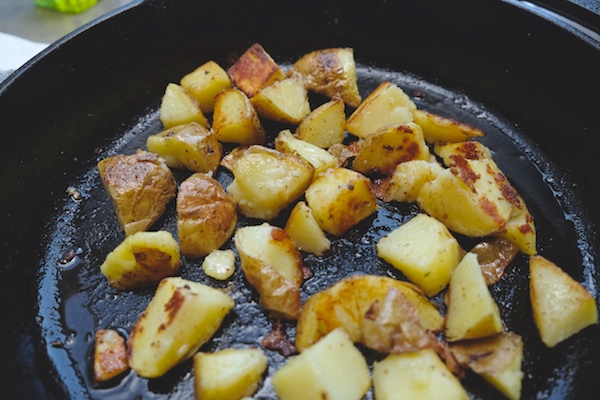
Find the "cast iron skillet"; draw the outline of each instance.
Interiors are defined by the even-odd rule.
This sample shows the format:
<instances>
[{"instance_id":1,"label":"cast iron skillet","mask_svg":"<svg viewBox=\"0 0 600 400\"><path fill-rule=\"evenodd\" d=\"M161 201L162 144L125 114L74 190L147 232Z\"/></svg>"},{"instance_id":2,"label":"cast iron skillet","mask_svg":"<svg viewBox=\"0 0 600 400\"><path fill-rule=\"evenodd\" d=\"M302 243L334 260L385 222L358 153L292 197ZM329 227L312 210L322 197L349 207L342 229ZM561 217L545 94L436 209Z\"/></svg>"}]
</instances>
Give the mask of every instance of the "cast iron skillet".
<instances>
[{"instance_id":1,"label":"cast iron skillet","mask_svg":"<svg viewBox=\"0 0 600 400\"><path fill-rule=\"evenodd\" d=\"M277 61L287 66L307 51L334 46L353 46L359 69L359 84L363 97L385 78L399 84L420 107L460 119L483 129L498 164L525 199L537 222L539 253L560 265L597 297L600 272L598 248L600 161L598 97L600 90L600 45L576 27L598 28L591 14L585 13L574 29L525 10L531 4L490 0L436 1L230 1L208 2L147 0L134 3L60 41L0 85L2 257L2 345L0 378L3 398L79 398L190 397L192 393L191 362L184 363L162 378L150 381L138 378L132 373L109 385L96 386L89 375L93 334L97 328L117 328L125 335L151 296L153 290L119 293L108 286L97 270L105 255L122 240L116 219L98 179L95 163L106 156L143 147L147 135L160 131L157 113L164 87L211 58L227 67L253 42L260 42ZM507 275L493 290L507 328L525 337L523 398L596 398L600 389L600 347L597 324L550 350L541 344L531 318L526 257L518 256ZM361 272L403 277L375 257L374 242L417 212L415 206L393 203L334 243L332 254L320 259L305 257L315 276L304 285L304 298L342 277ZM259 346L272 323L256 305L257 297L237 271L232 280L237 305L215 338L201 350L209 351L230 346ZM502 398L482 381L470 375L465 384L473 398ZM187 260L181 275L220 287L228 285L206 279L197 262ZM174 207L154 227L175 232ZM269 351L270 374L284 362L283 356ZM256 397L273 397L268 378ZM75 187L83 199L75 200L66 193L68 187ZM69 264L60 261L70 249L77 255ZM225 184L232 178L221 170L218 178ZM283 126L267 124L271 136ZM461 237L465 249L474 242ZM313 95L313 106L325 100ZM293 339L293 324L285 327ZM379 356L367 352L371 362Z\"/></svg>"}]
</instances>

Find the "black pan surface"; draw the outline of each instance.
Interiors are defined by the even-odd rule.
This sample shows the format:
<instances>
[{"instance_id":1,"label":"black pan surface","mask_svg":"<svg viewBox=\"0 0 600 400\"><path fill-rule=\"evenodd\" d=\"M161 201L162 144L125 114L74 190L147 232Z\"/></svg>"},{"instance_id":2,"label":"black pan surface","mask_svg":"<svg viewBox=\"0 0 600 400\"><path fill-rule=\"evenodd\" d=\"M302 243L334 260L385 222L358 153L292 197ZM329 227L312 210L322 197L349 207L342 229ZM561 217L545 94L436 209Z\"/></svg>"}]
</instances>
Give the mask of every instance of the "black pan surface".
<instances>
[{"instance_id":1,"label":"black pan surface","mask_svg":"<svg viewBox=\"0 0 600 400\"><path fill-rule=\"evenodd\" d=\"M0 85L2 252L2 289L3 311L1 387L8 398L188 398L193 395L191 361L182 364L160 379L145 380L132 373L109 385L97 386L91 379L90 363L94 332L99 328L114 328L126 335L154 291L116 292L97 270L104 258L122 239L117 220L96 172L95 162L111 154L133 152L144 145L146 137L161 130L157 112L164 87L211 58L227 67L251 44L259 41L280 64L289 65L307 51L334 46L353 46L359 69L359 87L364 97L384 79L399 84L420 107L475 125L487 133L482 141L492 149L496 161L525 199L536 221L539 253L557 263L598 297L598 248L600 161L600 118L597 96L600 91L600 44L511 4L493 0L451 1L354 1L236 2L138 1L55 45ZM523 398L594 398L600 389L600 330L596 324L550 350L540 341L532 321L528 291L527 258L518 255L505 278L492 289L507 328L525 337ZM345 276L361 272L403 277L376 257L374 246L378 239L417 213L414 205L392 203L333 243L333 251L323 258L305 257L315 276L303 286L303 299ZM232 286L236 306L217 334L202 350L209 351L232 346L259 346L273 323L257 305L257 296L238 270L230 282L219 283L204 276L198 260L186 260L181 272L184 277L219 287ZM473 398L502 398L482 381L471 375L464 383ZM153 228L176 232L174 204ZM268 351L271 375L286 360L278 353ZM256 398L274 398L267 378ZM286 126L264 123L271 137ZM226 171L218 171L218 179L226 185L232 178ZM77 256L66 264L60 260L72 249ZM66 191L75 187L83 199L72 199ZM294 338L294 324L286 324L286 332ZM326 99L312 96L313 107ZM474 241L460 238L465 249ZM258 223L243 218L240 225ZM179 182L188 174L176 173ZM379 356L368 353L370 361Z\"/></svg>"}]
</instances>

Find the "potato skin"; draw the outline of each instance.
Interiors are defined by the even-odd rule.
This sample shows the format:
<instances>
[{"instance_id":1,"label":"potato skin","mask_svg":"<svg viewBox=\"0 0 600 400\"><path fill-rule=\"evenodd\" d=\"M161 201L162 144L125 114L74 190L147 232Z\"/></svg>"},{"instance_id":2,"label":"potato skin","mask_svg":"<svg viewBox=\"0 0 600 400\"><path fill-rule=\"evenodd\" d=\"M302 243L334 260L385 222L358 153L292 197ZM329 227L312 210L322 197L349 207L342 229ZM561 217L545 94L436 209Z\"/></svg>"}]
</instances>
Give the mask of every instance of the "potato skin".
<instances>
[{"instance_id":1,"label":"potato skin","mask_svg":"<svg viewBox=\"0 0 600 400\"><path fill-rule=\"evenodd\" d=\"M205 256L225 243L233 233L237 222L237 215L234 205L222 186L213 178L206 174L196 173L191 176L181 183L177 197L178 229L181 251L184 256L195 258Z\"/></svg>"}]
</instances>

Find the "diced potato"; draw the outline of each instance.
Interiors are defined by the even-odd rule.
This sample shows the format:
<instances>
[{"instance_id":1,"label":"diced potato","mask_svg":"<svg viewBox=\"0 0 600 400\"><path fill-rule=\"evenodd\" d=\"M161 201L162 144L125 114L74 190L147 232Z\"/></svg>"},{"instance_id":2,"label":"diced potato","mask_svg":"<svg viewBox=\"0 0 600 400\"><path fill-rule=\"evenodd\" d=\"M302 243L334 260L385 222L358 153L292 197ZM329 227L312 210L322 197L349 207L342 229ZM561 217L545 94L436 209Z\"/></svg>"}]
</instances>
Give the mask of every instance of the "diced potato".
<instances>
[{"instance_id":1,"label":"diced potato","mask_svg":"<svg viewBox=\"0 0 600 400\"><path fill-rule=\"evenodd\" d=\"M284 79L285 75L278 65L259 43L255 43L229 68L228 73L232 82L250 98L251 98L261 89L271 84L276 81Z\"/></svg>"},{"instance_id":2,"label":"diced potato","mask_svg":"<svg viewBox=\"0 0 600 400\"><path fill-rule=\"evenodd\" d=\"M193 122L189 124L176 126L153 135L149 136L146 143L148 150L161 156L169 167L174 168L185 168L193 172L214 172L218 166L222 155L222 146L213 132L208 130L198 123Z\"/></svg>"},{"instance_id":3,"label":"diced potato","mask_svg":"<svg viewBox=\"0 0 600 400\"><path fill-rule=\"evenodd\" d=\"M241 91L237 89L229 89L221 91L216 97L215 100L213 120L213 129L218 140L225 142L237 143L246 145L261 144L265 143L266 135L257 114L248 97Z\"/></svg>"},{"instance_id":4,"label":"diced potato","mask_svg":"<svg viewBox=\"0 0 600 400\"><path fill-rule=\"evenodd\" d=\"M299 124L310 112L310 105L305 85L300 75L295 74L282 80L278 80L260 90L251 98L251 102L260 116L269 119L280 122L291 124Z\"/></svg>"},{"instance_id":5,"label":"diced potato","mask_svg":"<svg viewBox=\"0 0 600 400\"><path fill-rule=\"evenodd\" d=\"M292 210L286 224L285 229L286 233L294 240L299 249L319 256L323 255L326 251L330 249L331 243L325 234L321 229L318 223L314 217L311 209L304 202L300 200Z\"/></svg>"},{"instance_id":6,"label":"diced potato","mask_svg":"<svg viewBox=\"0 0 600 400\"><path fill-rule=\"evenodd\" d=\"M429 160L431 155L423 137L422 129L417 125L411 122L400 125L392 125L384 126L368 136L364 141L353 163L353 169L364 174L370 174L374 173L378 174L391 175L398 164L413 160Z\"/></svg>"},{"instance_id":7,"label":"diced potato","mask_svg":"<svg viewBox=\"0 0 600 400\"><path fill-rule=\"evenodd\" d=\"M195 399L200 400L239 400L247 396L252 396L256 391L260 382L262 374L266 371L268 364L267 358L262 350L257 348L236 349L231 348L211 353L198 352L193 358L195 382Z\"/></svg>"},{"instance_id":8,"label":"diced potato","mask_svg":"<svg viewBox=\"0 0 600 400\"><path fill-rule=\"evenodd\" d=\"M127 236L148 229L164 212L169 201L175 197L176 183L172 173L162 158L155 154L139 150L134 155L117 155L106 158L98 162L98 168L100 176L116 212L121 228Z\"/></svg>"},{"instance_id":9,"label":"diced potato","mask_svg":"<svg viewBox=\"0 0 600 400\"><path fill-rule=\"evenodd\" d=\"M338 96L347 104L352 107L357 107L361 101L361 97L358 90L357 81L356 68L353 49L349 48L330 48L314 51L309 53L300 58L294 65L294 69L302 74L306 82L309 89L317 93L333 98Z\"/></svg>"},{"instance_id":10,"label":"diced potato","mask_svg":"<svg viewBox=\"0 0 600 400\"><path fill-rule=\"evenodd\" d=\"M227 189L232 199L242 214L254 218L269 220L275 218L280 212L301 196L312 180L314 173L314 168L300 157L292 154L285 154L278 151L255 145L243 151L243 155L233 163L232 168L234 179Z\"/></svg>"},{"instance_id":11,"label":"diced potato","mask_svg":"<svg viewBox=\"0 0 600 400\"><path fill-rule=\"evenodd\" d=\"M177 197L177 225L182 255L193 258L202 257L222 246L231 236L236 226L237 218L235 206L224 189L217 180L207 174L195 173L181 183Z\"/></svg>"},{"instance_id":12,"label":"diced potato","mask_svg":"<svg viewBox=\"0 0 600 400\"><path fill-rule=\"evenodd\" d=\"M303 140L324 149L328 148L332 145L342 143L346 132L345 127L346 119L344 103L341 99L334 99L319 106L306 116L298 126L295 132L299 139Z\"/></svg>"},{"instance_id":13,"label":"diced potato","mask_svg":"<svg viewBox=\"0 0 600 400\"><path fill-rule=\"evenodd\" d=\"M452 272L461 260L461 249L457 241L443 224L437 220L424 214L420 214L379 240L377 247L378 255L404 274L410 281L423 290L427 296L433 296L446 287L450 280Z\"/></svg>"},{"instance_id":14,"label":"diced potato","mask_svg":"<svg viewBox=\"0 0 600 400\"><path fill-rule=\"evenodd\" d=\"M202 65L192 72L184 76L180 82L181 86L197 100L201 108L204 113L209 113L213 111L215 97L221 90L231 88L232 84L226 72L214 61L209 61Z\"/></svg>"},{"instance_id":15,"label":"diced potato","mask_svg":"<svg viewBox=\"0 0 600 400\"><path fill-rule=\"evenodd\" d=\"M364 357L342 329L336 329L299 355L289 359L285 365L272 376L272 381L275 391L281 400L327 399L332 400L343 400L362 399L371 385L368 366Z\"/></svg>"},{"instance_id":16,"label":"diced potato","mask_svg":"<svg viewBox=\"0 0 600 400\"><path fill-rule=\"evenodd\" d=\"M282 153L289 153L298 155L313 166L314 170L314 176L317 177L328 169L330 168L337 167L337 159L331 154L325 150L309 143L294 137L289 130L282 130L275 140L275 148Z\"/></svg>"},{"instance_id":17,"label":"diced potato","mask_svg":"<svg viewBox=\"0 0 600 400\"><path fill-rule=\"evenodd\" d=\"M202 284L177 277L171 277L161 281L153 298L132 329L128 342L129 354L129 366L140 376L146 378L155 378L163 375L173 367L183 361L193 356L201 346L209 340L221 325L222 321L234 305L234 300L222 291Z\"/></svg>"},{"instance_id":18,"label":"diced potato","mask_svg":"<svg viewBox=\"0 0 600 400\"><path fill-rule=\"evenodd\" d=\"M181 266L180 249L178 243L168 231L147 232L141 231L129 236L111 252L107 256L100 269L112 286L120 290L132 289L151 286L157 284L164 278L175 275Z\"/></svg>"},{"instance_id":19,"label":"diced potato","mask_svg":"<svg viewBox=\"0 0 600 400\"><path fill-rule=\"evenodd\" d=\"M127 352L125 340L117 331L110 329L101 329L96 332L95 339L94 362L93 368L95 381L100 382L106 382L120 375L129 369L127 362Z\"/></svg>"},{"instance_id":20,"label":"diced potato","mask_svg":"<svg viewBox=\"0 0 600 400\"><path fill-rule=\"evenodd\" d=\"M445 336L447 341L454 341L487 337L503 332L503 327L498 307L490 293L483 277L476 255L472 253L467 253L454 271L450 280L448 308L446 316Z\"/></svg>"},{"instance_id":21,"label":"diced potato","mask_svg":"<svg viewBox=\"0 0 600 400\"><path fill-rule=\"evenodd\" d=\"M525 202L519 197L520 200L517 205L513 204L513 211L510 218L506 224L505 229L494 235L509 240L521 250L525 255L533 255L537 254L537 238L535 226L533 218L526 206Z\"/></svg>"},{"instance_id":22,"label":"diced potato","mask_svg":"<svg viewBox=\"0 0 600 400\"><path fill-rule=\"evenodd\" d=\"M480 137L485 134L479 129L462 122L422 110L413 109L414 122L422 127L425 140L429 143L444 142L461 142L476 137Z\"/></svg>"},{"instance_id":23,"label":"diced potato","mask_svg":"<svg viewBox=\"0 0 600 400\"><path fill-rule=\"evenodd\" d=\"M187 124L192 122L196 122L208 129L209 123L204 114L198 102L191 95L186 92L184 88L171 82L167 86L161 102L160 115L160 119L163 125L166 129L179 125Z\"/></svg>"},{"instance_id":24,"label":"diced potato","mask_svg":"<svg viewBox=\"0 0 600 400\"><path fill-rule=\"evenodd\" d=\"M212 250L205 258L202 264L202 267L207 276L219 280L227 280L235 271L235 253L231 250Z\"/></svg>"},{"instance_id":25,"label":"diced potato","mask_svg":"<svg viewBox=\"0 0 600 400\"><path fill-rule=\"evenodd\" d=\"M416 202L419 194L424 184L436 178L444 169L439 163L421 160L412 160L399 164L396 168L392 176L379 190L382 199L387 202L392 201L407 202L409 203Z\"/></svg>"},{"instance_id":26,"label":"diced potato","mask_svg":"<svg viewBox=\"0 0 600 400\"><path fill-rule=\"evenodd\" d=\"M411 303L416 307L421 326L433 332L439 332L443 327L444 321L438 310L417 287L407 282L383 276L369 275L353 275L340 281L332 286L311 296L304 305L297 327L296 340L296 347L301 353L315 343L323 336L335 329L341 327L347 332L352 342L357 342L362 338L361 322L368 310L375 301L383 301L392 287L408 298Z\"/></svg>"},{"instance_id":27,"label":"diced potato","mask_svg":"<svg viewBox=\"0 0 600 400\"><path fill-rule=\"evenodd\" d=\"M595 300L588 290L562 270L555 264L541 256L530 256L530 295L534 319L542 340L546 346L553 347L588 326L598 322L597 309Z\"/></svg>"},{"instance_id":28,"label":"diced potato","mask_svg":"<svg viewBox=\"0 0 600 400\"><path fill-rule=\"evenodd\" d=\"M373 363L373 379L374 395L377 400L391 400L395 399L418 400L456 399L465 400L470 398L459 381L449 370L432 349L425 349L417 352L402 354L391 354L381 361Z\"/></svg>"},{"instance_id":29,"label":"diced potato","mask_svg":"<svg viewBox=\"0 0 600 400\"><path fill-rule=\"evenodd\" d=\"M489 382L510 400L518 400L521 394L522 380L524 375L521 368L523 351L523 343L520 336L513 333L505 332L487 338L463 341L451 344L451 350L460 364L468 367Z\"/></svg>"},{"instance_id":30,"label":"diced potato","mask_svg":"<svg viewBox=\"0 0 600 400\"><path fill-rule=\"evenodd\" d=\"M348 132L360 138L366 138L369 134L373 133L383 126L405 124L413 121L413 116L412 112L416 107L407 95L396 85L386 81L380 84L359 106L351 115L346 122L346 128Z\"/></svg>"},{"instance_id":31,"label":"diced potato","mask_svg":"<svg viewBox=\"0 0 600 400\"><path fill-rule=\"evenodd\" d=\"M478 141L464 141L464 142L440 144L438 142L434 147L434 151L443 161L445 165L449 166L455 163L453 160L454 157L458 157L471 160L492 159L492 155L490 149Z\"/></svg>"},{"instance_id":32,"label":"diced potato","mask_svg":"<svg viewBox=\"0 0 600 400\"><path fill-rule=\"evenodd\" d=\"M270 310L287 319L295 319L299 317L301 308L300 287L303 282L303 264L301 255L294 242L283 229L264 223L258 226L248 226L240 228L236 231L234 242L240 257L242 271L250 284L256 289L260 296L260 304L265 310Z\"/></svg>"},{"instance_id":33,"label":"diced potato","mask_svg":"<svg viewBox=\"0 0 600 400\"><path fill-rule=\"evenodd\" d=\"M364 219L368 217L378 208L374 191L370 180L358 172L343 168L331 168L309 186L305 193L306 200L321 228L332 235L340 236Z\"/></svg>"}]
</instances>

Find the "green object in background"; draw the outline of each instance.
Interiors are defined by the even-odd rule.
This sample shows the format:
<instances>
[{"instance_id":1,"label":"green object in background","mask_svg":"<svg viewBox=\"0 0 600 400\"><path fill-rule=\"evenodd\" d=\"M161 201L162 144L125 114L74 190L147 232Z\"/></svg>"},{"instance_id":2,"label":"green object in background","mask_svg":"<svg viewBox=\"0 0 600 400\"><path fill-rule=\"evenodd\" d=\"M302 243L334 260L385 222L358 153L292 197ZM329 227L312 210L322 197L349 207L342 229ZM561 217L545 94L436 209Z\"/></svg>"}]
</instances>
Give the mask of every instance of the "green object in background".
<instances>
[{"instance_id":1,"label":"green object in background","mask_svg":"<svg viewBox=\"0 0 600 400\"><path fill-rule=\"evenodd\" d=\"M68 13L80 13L96 5L99 0L35 0L36 5L44 8L53 9L61 12Z\"/></svg>"}]
</instances>

